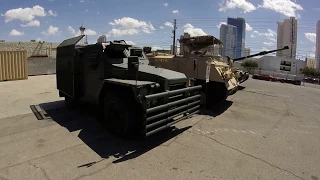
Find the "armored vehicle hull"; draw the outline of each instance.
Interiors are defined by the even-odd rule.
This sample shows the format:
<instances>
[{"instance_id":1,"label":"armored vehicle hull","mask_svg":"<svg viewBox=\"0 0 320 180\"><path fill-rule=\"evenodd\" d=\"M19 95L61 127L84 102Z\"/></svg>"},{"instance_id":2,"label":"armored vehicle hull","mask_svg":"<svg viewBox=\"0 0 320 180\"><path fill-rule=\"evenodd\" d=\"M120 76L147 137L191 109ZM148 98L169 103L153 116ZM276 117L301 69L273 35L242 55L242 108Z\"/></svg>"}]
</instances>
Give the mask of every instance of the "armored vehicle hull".
<instances>
[{"instance_id":1,"label":"armored vehicle hull","mask_svg":"<svg viewBox=\"0 0 320 180\"><path fill-rule=\"evenodd\" d=\"M188 78L194 79L194 85L202 85L202 97L203 99L202 104L209 108L226 100L226 98L234 93L238 90L239 83L236 78L234 73L231 70L228 64L222 61L217 61L217 59L211 56L198 56L194 55L184 56L174 56L170 55L164 56L155 56L149 55L148 58L150 62L150 65L156 66L169 69L180 72L186 74ZM210 69L208 73L208 68Z\"/></svg>"},{"instance_id":2,"label":"armored vehicle hull","mask_svg":"<svg viewBox=\"0 0 320 180\"><path fill-rule=\"evenodd\" d=\"M61 97L65 97L67 105L72 108L75 104L84 102L89 103L98 107L101 113L102 121L110 132L118 136L130 138L140 138L148 136L167 128L174 124L199 112L200 104L200 94L201 86L189 86L189 80L184 74L170 70L156 67L148 65L148 60L146 59L142 49L130 46L123 41L118 41L81 46L76 45L84 36L81 36L63 41L57 48L57 88Z\"/></svg>"}]
</instances>

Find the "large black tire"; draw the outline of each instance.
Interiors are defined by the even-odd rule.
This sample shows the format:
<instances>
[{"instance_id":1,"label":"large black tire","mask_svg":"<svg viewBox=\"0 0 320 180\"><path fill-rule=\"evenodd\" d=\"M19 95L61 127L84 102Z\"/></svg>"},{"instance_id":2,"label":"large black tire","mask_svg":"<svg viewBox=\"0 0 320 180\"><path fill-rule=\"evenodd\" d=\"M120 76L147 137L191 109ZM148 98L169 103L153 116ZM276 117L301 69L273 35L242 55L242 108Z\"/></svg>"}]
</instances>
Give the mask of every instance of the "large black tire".
<instances>
[{"instance_id":1,"label":"large black tire","mask_svg":"<svg viewBox=\"0 0 320 180\"><path fill-rule=\"evenodd\" d=\"M112 92L108 92L104 94L103 112L103 116L106 127L110 133L114 134L114 135L119 137L133 139L140 138L144 136L144 131L142 118L141 113L135 105L133 101L125 95L120 96L116 93Z\"/></svg>"},{"instance_id":2,"label":"large black tire","mask_svg":"<svg viewBox=\"0 0 320 180\"><path fill-rule=\"evenodd\" d=\"M65 104L68 109L74 109L76 107L76 103L75 100L74 100L70 97L69 96L65 96Z\"/></svg>"}]
</instances>

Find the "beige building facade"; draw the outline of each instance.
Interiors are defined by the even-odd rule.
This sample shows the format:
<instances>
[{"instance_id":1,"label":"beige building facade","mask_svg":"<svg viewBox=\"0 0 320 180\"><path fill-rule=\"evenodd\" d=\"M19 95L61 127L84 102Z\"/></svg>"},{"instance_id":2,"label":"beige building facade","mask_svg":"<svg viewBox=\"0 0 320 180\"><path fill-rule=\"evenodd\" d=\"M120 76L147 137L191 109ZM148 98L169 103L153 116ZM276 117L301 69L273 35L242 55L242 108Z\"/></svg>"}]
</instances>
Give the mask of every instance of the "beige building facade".
<instances>
[{"instance_id":1,"label":"beige building facade","mask_svg":"<svg viewBox=\"0 0 320 180\"><path fill-rule=\"evenodd\" d=\"M316 68L317 66L317 64L316 59L307 57L306 60L306 67L312 68Z\"/></svg>"}]
</instances>

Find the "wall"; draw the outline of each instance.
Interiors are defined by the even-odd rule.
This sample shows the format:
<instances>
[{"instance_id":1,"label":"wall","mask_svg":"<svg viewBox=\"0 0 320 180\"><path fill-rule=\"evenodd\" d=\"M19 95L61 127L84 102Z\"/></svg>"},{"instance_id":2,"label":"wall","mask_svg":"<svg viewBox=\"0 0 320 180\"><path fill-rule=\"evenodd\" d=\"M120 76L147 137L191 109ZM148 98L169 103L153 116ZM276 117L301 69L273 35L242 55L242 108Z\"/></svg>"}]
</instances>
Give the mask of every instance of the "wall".
<instances>
[{"instance_id":1,"label":"wall","mask_svg":"<svg viewBox=\"0 0 320 180\"><path fill-rule=\"evenodd\" d=\"M26 50L27 52L27 57L29 57L33 55L47 55L52 58L56 58L56 50L57 46L61 43L57 43L43 42L45 43L39 42L0 42L0 51L13 51Z\"/></svg>"}]
</instances>

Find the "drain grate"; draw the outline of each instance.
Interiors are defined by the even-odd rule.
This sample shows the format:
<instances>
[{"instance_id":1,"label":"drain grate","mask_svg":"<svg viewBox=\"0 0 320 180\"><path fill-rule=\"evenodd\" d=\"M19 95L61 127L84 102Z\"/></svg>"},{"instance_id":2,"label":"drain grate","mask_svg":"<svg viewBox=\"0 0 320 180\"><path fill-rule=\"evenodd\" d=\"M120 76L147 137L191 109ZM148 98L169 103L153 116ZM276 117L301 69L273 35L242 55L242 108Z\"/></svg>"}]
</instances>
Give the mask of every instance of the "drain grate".
<instances>
[{"instance_id":1,"label":"drain grate","mask_svg":"<svg viewBox=\"0 0 320 180\"><path fill-rule=\"evenodd\" d=\"M50 116L38 105L31 105L30 107L32 111L35 115L38 120L50 119Z\"/></svg>"}]
</instances>

